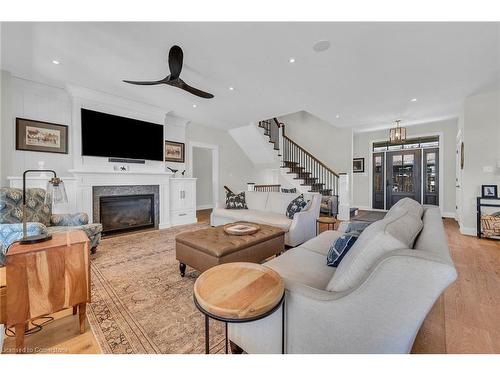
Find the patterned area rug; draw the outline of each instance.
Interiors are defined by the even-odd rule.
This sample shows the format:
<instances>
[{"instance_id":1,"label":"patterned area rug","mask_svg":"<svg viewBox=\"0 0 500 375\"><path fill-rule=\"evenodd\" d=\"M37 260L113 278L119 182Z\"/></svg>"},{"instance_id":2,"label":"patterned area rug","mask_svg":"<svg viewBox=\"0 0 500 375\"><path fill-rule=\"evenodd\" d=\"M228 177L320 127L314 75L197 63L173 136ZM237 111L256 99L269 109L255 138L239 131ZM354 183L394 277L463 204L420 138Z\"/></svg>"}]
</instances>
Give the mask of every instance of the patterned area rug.
<instances>
[{"instance_id":1,"label":"patterned area rug","mask_svg":"<svg viewBox=\"0 0 500 375\"><path fill-rule=\"evenodd\" d=\"M145 232L104 239L101 243L96 254L92 255L91 271L92 275L92 302L88 310L88 318L98 341L104 353L176 353L204 353L204 318L194 305L192 294L194 282L199 273L188 267L185 278L180 277L178 263L175 258L175 236L181 232L195 230L207 227L208 223L200 223L157 231ZM210 353L224 352L224 324L210 319Z\"/></svg>"}]
</instances>

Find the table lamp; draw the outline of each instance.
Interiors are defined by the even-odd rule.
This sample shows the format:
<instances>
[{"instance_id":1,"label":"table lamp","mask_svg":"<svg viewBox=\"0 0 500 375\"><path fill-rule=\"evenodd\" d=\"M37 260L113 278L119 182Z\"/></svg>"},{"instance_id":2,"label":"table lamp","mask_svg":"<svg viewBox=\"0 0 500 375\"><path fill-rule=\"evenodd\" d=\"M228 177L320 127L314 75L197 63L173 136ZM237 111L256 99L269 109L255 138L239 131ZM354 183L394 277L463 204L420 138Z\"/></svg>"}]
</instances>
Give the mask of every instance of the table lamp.
<instances>
[{"instance_id":1,"label":"table lamp","mask_svg":"<svg viewBox=\"0 0 500 375\"><path fill-rule=\"evenodd\" d=\"M27 236L27 224L26 201L26 174L33 172L48 172L53 174L53 176L47 183L46 193L45 195L44 204L51 205L61 203L67 203L67 196L64 185L64 182L57 176L55 171L42 169L40 170L26 170L23 174L23 207L22 205L23 213L23 236L20 241L21 244L27 244L41 242L49 240L53 237L47 233L31 236Z\"/></svg>"}]
</instances>

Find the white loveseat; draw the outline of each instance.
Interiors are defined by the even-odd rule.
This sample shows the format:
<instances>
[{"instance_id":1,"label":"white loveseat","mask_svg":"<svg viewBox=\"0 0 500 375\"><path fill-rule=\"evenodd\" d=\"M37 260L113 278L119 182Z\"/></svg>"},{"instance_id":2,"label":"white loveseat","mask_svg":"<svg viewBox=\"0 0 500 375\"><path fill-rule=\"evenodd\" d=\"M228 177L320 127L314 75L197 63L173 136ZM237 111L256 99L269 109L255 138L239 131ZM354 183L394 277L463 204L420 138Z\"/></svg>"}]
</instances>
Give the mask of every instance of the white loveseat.
<instances>
[{"instance_id":1,"label":"white loveseat","mask_svg":"<svg viewBox=\"0 0 500 375\"><path fill-rule=\"evenodd\" d=\"M239 221L246 221L270 225L281 228L286 231L285 238L285 244L289 246L296 246L312 238L316 235L316 220L319 216L321 201L321 194L304 194L304 198L312 201L308 209L295 214L292 220L286 216L286 210L291 201L300 195L299 193L263 192L247 191L245 194L246 202L248 209L226 209L224 203L220 203L212 212L211 217L211 226L217 226Z\"/></svg>"},{"instance_id":2,"label":"white loveseat","mask_svg":"<svg viewBox=\"0 0 500 375\"><path fill-rule=\"evenodd\" d=\"M326 257L331 243L343 233L335 231L327 231L265 264L278 272L285 280L286 294L285 306L286 312L285 331L286 353L410 353L416 335L427 314L439 296L456 278L456 271L450 256L445 233L439 209L435 206L419 207L406 201L401 203L389 212L384 219L366 228L337 268L327 266ZM282 312L281 308L270 316L255 322L229 325L229 339L249 353L281 353L281 320ZM385 252L383 246L394 246L398 241L408 239L413 242L411 233L423 226L413 245ZM418 221L404 215L408 214L418 216Z\"/></svg>"}]
</instances>

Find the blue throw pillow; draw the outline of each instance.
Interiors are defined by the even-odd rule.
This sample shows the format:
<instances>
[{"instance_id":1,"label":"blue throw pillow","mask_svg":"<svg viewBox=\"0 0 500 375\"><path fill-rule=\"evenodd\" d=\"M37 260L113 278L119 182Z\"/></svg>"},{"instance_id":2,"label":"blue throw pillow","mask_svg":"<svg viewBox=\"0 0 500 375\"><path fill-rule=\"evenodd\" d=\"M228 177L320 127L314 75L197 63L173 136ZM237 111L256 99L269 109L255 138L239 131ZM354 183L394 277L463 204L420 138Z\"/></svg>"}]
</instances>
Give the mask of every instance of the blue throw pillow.
<instances>
[{"instance_id":1,"label":"blue throw pillow","mask_svg":"<svg viewBox=\"0 0 500 375\"><path fill-rule=\"evenodd\" d=\"M331 246L328 253L327 258L327 266L337 267L350 249L359 236L359 232L350 232L352 233L347 233L341 236L334 241Z\"/></svg>"},{"instance_id":2,"label":"blue throw pillow","mask_svg":"<svg viewBox=\"0 0 500 375\"><path fill-rule=\"evenodd\" d=\"M304 197L302 193L301 195L298 196L298 197L291 201L287 208L286 212L286 216L290 219L293 219L294 215L294 214L299 212L307 206L307 202Z\"/></svg>"}]
</instances>

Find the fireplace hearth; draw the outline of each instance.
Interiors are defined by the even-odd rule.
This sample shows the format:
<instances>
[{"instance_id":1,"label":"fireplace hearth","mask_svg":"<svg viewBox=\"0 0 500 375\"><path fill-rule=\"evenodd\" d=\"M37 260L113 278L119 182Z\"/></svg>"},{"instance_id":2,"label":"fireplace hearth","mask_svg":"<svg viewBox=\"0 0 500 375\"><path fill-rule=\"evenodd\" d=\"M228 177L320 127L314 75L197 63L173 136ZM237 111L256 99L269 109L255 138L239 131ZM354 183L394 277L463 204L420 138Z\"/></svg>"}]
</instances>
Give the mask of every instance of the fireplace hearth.
<instances>
[{"instance_id":1,"label":"fireplace hearth","mask_svg":"<svg viewBox=\"0 0 500 375\"><path fill-rule=\"evenodd\" d=\"M123 195L99 196L99 206L100 222L103 226L103 235L107 235L144 229L151 228L155 228L155 209L154 194L142 194L138 195Z\"/></svg>"}]
</instances>

